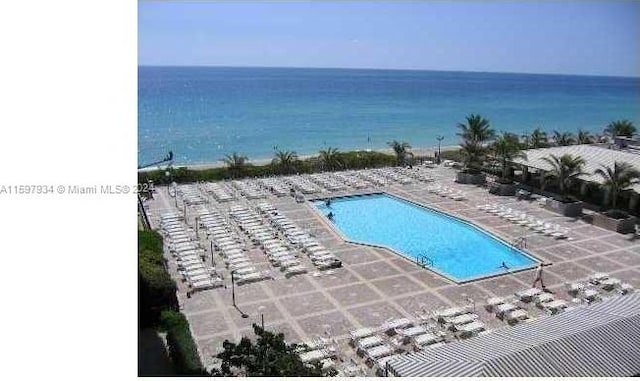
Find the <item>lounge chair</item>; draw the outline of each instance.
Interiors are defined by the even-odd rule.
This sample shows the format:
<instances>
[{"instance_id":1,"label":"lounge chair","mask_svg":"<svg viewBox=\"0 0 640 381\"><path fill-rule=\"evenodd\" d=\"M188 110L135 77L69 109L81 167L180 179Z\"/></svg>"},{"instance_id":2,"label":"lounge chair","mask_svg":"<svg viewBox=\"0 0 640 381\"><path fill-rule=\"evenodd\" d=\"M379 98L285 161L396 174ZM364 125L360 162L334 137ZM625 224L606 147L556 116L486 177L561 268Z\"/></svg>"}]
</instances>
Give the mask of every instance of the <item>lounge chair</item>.
<instances>
[{"instance_id":1,"label":"lounge chair","mask_svg":"<svg viewBox=\"0 0 640 381\"><path fill-rule=\"evenodd\" d=\"M307 270L304 266L300 265L297 265L289 268L285 270L285 275L286 277L290 277L296 275L303 274L307 272Z\"/></svg>"},{"instance_id":2,"label":"lounge chair","mask_svg":"<svg viewBox=\"0 0 640 381\"><path fill-rule=\"evenodd\" d=\"M236 283L239 284L239 285L272 278L270 274L267 272L255 272L253 273L248 274L244 275L241 275L236 278Z\"/></svg>"},{"instance_id":3,"label":"lounge chair","mask_svg":"<svg viewBox=\"0 0 640 381\"><path fill-rule=\"evenodd\" d=\"M503 304L497 305L494 309L495 313L497 317L502 319L506 313L517 309L519 308L515 305L511 303L505 303Z\"/></svg>"},{"instance_id":4,"label":"lounge chair","mask_svg":"<svg viewBox=\"0 0 640 381\"><path fill-rule=\"evenodd\" d=\"M601 280L600 284L604 290L610 291L621 285L622 282L619 279L615 278L607 278L609 279Z\"/></svg>"},{"instance_id":5,"label":"lounge chair","mask_svg":"<svg viewBox=\"0 0 640 381\"><path fill-rule=\"evenodd\" d=\"M303 353L299 355L300 358L303 363L308 363L314 361L318 361L329 358L333 357L336 351L330 347L311 351L309 352Z\"/></svg>"},{"instance_id":6,"label":"lounge chair","mask_svg":"<svg viewBox=\"0 0 640 381\"><path fill-rule=\"evenodd\" d=\"M380 330L384 332L393 331L400 328L403 328L411 326L413 324L410 319L406 318L402 318L398 319L390 320L384 323L380 328Z\"/></svg>"},{"instance_id":7,"label":"lounge chair","mask_svg":"<svg viewBox=\"0 0 640 381\"><path fill-rule=\"evenodd\" d=\"M393 348L388 345L384 344L379 346L371 347L364 351L366 357L373 362L377 359L385 357L390 355L394 352Z\"/></svg>"},{"instance_id":8,"label":"lounge chair","mask_svg":"<svg viewBox=\"0 0 640 381\"><path fill-rule=\"evenodd\" d=\"M464 325L454 327L455 330L461 338L472 336L477 333L486 329L483 323L479 321L475 321Z\"/></svg>"},{"instance_id":9,"label":"lounge chair","mask_svg":"<svg viewBox=\"0 0 640 381\"><path fill-rule=\"evenodd\" d=\"M351 331L350 332L351 339L355 342L355 341L360 339L366 337L372 336L376 334L376 330L372 329L373 328L365 327L367 328L363 328Z\"/></svg>"},{"instance_id":10,"label":"lounge chair","mask_svg":"<svg viewBox=\"0 0 640 381\"><path fill-rule=\"evenodd\" d=\"M554 300L544 303L541 304L541 307L548 311L549 311L553 314L555 314L564 310L568 306L567 303L563 300L557 299L559 300Z\"/></svg>"},{"instance_id":11,"label":"lounge chair","mask_svg":"<svg viewBox=\"0 0 640 381\"><path fill-rule=\"evenodd\" d=\"M589 278L590 283L597 285L599 284L606 279L610 278L609 277L609 275L605 273L593 273Z\"/></svg>"},{"instance_id":12,"label":"lounge chair","mask_svg":"<svg viewBox=\"0 0 640 381\"><path fill-rule=\"evenodd\" d=\"M385 342L384 341L380 336L376 335L375 336L371 336L358 340L355 344L357 349L362 352L369 348L381 345Z\"/></svg>"},{"instance_id":13,"label":"lounge chair","mask_svg":"<svg viewBox=\"0 0 640 381\"><path fill-rule=\"evenodd\" d=\"M419 335L412 338L413 343L415 348L419 350L425 346L444 341L445 337L441 335L430 333L424 333L426 334Z\"/></svg>"},{"instance_id":14,"label":"lounge chair","mask_svg":"<svg viewBox=\"0 0 640 381\"><path fill-rule=\"evenodd\" d=\"M504 320L505 320L509 323L513 323L517 322L521 320L524 320L529 318L528 312L526 310L518 308L514 310L506 312L504 315Z\"/></svg>"},{"instance_id":15,"label":"lounge chair","mask_svg":"<svg viewBox=\"0 0 640 381\"><path fill-rule=\"evenodd\" d=\"M486 300L486 304L485 306L488 311L491 311L497 306L505 303L505 299L501 297L491 297L493 298L489 298Z\"/></svg>"},{"instance_id":16,"label":"lounge chair","mask_svg":"<svg viewBox=\"0 0 640 381\"><path fill-rule=\"evenodd\" d=\"M530 302L533 297L542 293L543 291L537 288L531 288L529 289L517 292L515 294L519 299L525 302Z\"/></svg>"}]
</instances>

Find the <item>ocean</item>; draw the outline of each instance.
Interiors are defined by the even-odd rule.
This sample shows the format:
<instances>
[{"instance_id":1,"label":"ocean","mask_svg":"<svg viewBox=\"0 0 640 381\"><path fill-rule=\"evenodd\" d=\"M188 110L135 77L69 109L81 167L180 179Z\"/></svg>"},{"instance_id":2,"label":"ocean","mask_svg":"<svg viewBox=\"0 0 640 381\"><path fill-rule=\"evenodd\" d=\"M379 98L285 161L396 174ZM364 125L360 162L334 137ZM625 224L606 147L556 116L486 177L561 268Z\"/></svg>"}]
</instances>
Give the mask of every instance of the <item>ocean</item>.
<instances>
[{"instance_id":1,"label":"ocean","mask_svg":"<svg viewBox=\"0 0 640 381\"><path fill-rule=\"evenodd\" d=\"M414 147L437 147L436 135L444 135L443 146L459 143L456 125L473 112L488 118L495 130L522 134L539 127L548 132L555 130L576 132L580 128L599 134L611 120L628 119L640 128L640 78L494 73L349 69L190 67L139 67L138 92L138 161L142 164L160 160L171 149L175 154L175 164L200 164L217 162L230 153L239 152L254 160L271 158L275 149L296 151L300 155L314 154L330 146L342 150L387 148L386 142L393 140L407 141Z\"/></svg>"}]
</instances>

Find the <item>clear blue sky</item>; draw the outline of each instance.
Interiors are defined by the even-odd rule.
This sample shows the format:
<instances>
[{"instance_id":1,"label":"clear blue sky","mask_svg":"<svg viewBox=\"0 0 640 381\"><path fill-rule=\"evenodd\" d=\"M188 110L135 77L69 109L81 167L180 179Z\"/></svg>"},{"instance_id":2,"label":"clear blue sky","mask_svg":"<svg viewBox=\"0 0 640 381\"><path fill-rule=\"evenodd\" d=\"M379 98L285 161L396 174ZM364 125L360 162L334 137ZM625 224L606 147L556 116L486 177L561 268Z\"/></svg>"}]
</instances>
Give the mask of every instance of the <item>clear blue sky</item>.
<instances>
[{"instance_id":1,"label":"clear blue sky","mask_svg":"<svg viewBox=\"0 0 640 381\"><path fill-rule=\"evenodd\" d=\"M139 3L139 65L183 65L377 68L606 75L640 76L640 1L551 1L539 2L494 1L370 2L310 2L177 2L143 1Z\"/></svg>"}]
</instances>

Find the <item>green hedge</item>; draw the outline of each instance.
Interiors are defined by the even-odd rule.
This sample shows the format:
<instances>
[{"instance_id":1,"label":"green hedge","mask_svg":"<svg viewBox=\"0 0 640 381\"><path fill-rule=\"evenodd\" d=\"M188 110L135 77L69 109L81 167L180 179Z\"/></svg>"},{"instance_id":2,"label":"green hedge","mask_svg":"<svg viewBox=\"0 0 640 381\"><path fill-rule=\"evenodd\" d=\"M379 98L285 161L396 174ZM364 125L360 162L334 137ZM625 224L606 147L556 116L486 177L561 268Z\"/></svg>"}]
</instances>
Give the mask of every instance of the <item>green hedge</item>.
<instances>
[{"instance_id":1,"label":"green hedge","mask_svg":"<svg viewBox=\"0 0 640 381\"><path fill-rule=\"evenodd\" d=\"M138 182L142 184L152 180L155 185L165 185L172 182L181 183L185 183L205 181L216 181L228 179L232 177L228 169L224 167L196 170L183 167L178 167L167 170L170 174L168 177L165 170L144 171L138 173ZM395 165L395 156L379 152L371 151L350 151L338 153L338 157L344 166L339 170L370 168ZM241 173L235 178L249 178L270 176L283 174L280 169L270 164L262 165L249 165L241 169ZM312 157L303 160L299 160L295 165L296 173L311 173L324 171L318 157Z\"/></svg>"},{"instance_id":2,"label":"green hedge","mask_svg":"<svg viewBox=\"0 0 640 381\"><path fill-rule=\"evenodd\" d=\"M162 238L157 232L151 231L138 231L138 251L139 289L139 323L141 328L152 327L156 325L159 321L161 311L168 308L178 310L178 303L176 295L177 288L175 283L166 270L164 266L163 247Z\"/></svg>"},{"instance_id":3,"label":"green hedge","mask_svg":"<svg viewBox=\"0 0 640 381\"><path fill-rule=\"evenodd\" d=\"M190 331L188 322L182 313L170 310L162 311L161 318L161 327L167 334L167 342L171 359L178 374L185 375L205 375L204 369L197 352L197 348Z\"/></svg>"}]
</instances>

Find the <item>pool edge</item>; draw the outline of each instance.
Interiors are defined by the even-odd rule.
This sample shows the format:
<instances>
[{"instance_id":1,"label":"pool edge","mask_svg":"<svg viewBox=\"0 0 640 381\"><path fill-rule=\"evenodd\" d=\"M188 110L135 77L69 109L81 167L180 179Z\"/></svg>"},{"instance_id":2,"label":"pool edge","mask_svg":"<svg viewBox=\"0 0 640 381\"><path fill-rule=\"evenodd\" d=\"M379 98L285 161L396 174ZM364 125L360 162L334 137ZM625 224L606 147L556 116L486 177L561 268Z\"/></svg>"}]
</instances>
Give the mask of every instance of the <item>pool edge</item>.
<instances>
[{"instance_id":1,"label":"pool edge","mask_svg":"<svg viewBox=\"0 0 640 381\"><path fill-rule=\"evenodd\" d=\"M539 258L533 254L516 247L499 235L492 232L465 219L420 203L405 198L387 191L355 193L336 196L315 197L306 200L310 206L339 237L345 242L357 245L388 250L399 257L425 270L430 271L458 285L466 284L506 275L511 275L536 268L540 264L547 266L552 264L552 263ZM322 213L318 209L313 203L317 201L325 200L329 198L333 199L353 197L369 196L386 195L414 205L457 220L483 232L484 233L498 240L508 247L518 251L531 259L536 263L530 266L523 267L512 271L493 273L479 277L459 279L439 271L431 267L424 267L419 265L414 261L401 253L387 246L351 240L344 235L340 229Z\"/></svg>"}]
</instances>

